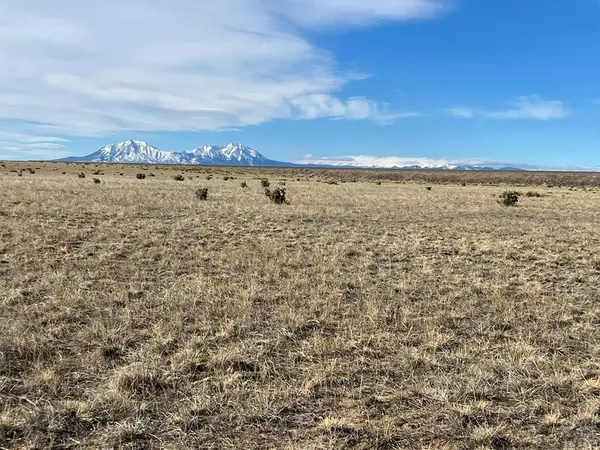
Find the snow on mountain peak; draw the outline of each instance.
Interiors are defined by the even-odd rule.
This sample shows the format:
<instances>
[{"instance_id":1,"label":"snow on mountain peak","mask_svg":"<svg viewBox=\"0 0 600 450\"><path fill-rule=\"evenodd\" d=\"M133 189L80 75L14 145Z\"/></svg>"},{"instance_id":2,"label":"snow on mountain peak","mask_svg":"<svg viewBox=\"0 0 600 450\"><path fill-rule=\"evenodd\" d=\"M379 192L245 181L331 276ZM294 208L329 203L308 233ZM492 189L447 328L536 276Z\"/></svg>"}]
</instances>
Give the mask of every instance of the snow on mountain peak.
<instances>
[{"instance_id":1,"label":"snow on mountain peak","mask_svg":"<svg viewBox=\"0 0 600 450\"><path fill-rule=\"evenodd\" d=\"M88 156L81 157L65 158L69 161L104 162L169 164L241 165L245 166L264 165L277 165L277 163L266 158L255 150L241 143L231 143L224 146L207 145L192 150L181 152L169 152L161 150L144 141L128 140L120 143L109 145Z\"/></svg>"}]
</instances>

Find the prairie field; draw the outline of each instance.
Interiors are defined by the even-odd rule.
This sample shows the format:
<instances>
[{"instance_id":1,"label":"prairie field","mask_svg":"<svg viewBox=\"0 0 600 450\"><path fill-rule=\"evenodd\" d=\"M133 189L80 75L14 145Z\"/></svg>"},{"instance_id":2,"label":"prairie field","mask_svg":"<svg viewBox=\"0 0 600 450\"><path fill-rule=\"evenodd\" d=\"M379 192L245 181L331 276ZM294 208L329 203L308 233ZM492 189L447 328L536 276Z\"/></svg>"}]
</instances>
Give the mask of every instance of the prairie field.
<instances>
[{"instance_id":1,"label":"prairie field","mask_svg":"<svg viewBox=\"0 0 600 450\"><path fill-rule=\"evenodd\" d=\"M0 168L0 449L423 449L438 450L600 449L600 194L597 174L408 172L299 169L260 169L32 163L4 163ZM284 184L289 204L274 204L264 195L263 178L274 188ZM522 191L520 205L507 208L496 201L504 190ZM195 197L198 188L208 188L207 202Z\"/></svg>"}]
</instances>

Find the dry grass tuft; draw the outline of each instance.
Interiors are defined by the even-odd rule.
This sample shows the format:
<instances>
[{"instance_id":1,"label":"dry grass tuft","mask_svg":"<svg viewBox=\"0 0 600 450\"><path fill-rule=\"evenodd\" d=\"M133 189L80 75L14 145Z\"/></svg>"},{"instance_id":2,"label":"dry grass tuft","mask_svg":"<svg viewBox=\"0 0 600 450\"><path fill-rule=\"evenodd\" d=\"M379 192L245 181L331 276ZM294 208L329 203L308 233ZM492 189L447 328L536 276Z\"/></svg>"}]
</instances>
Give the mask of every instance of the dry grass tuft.
<instances>
[{"instance_id":1,"label":"dry grass tuft","mask_svg":"<svg viewBox=\"0 0 600 450\"><path fill-rule=\"evenodd\" d=\"M101 182L101 180L97 178L93 178L93 182L96 184L100 184Z\"/></svg>"},{"instance_id":2,"label":"dry grass tuft","mask_svg":"<svg viewBox=\"0 0 600 450\"><path fill-rule=\"evenodd\" d=\"M173 180L178 181L185 181L185 176L181 174L177 174L179 175L172 176Z\"/></svg>"},{"instance_id":3,"label":"dry grass tuft","mask_svg":"<svg viewBox=\"0 0 600 450\"><path fill-rule=\"evenodd\" d=\"M134 363L134 364L118 369L115 374L112 384L116 390L126 395L132 395L144 398L152 399L154 396L166 393L169 388L169 384L164 374L152 367L148 367L142 364Z\"/></svg>"},{"instance_id":4,"label":"dry grass tuft","mask_svg":"<svg viewBox=\"0 0 600 450\"><path fill-rule=\"evenodd\" d=\"M137 179L142 180L146 179L146 174L142 173L137 173L136 176Z\"/></svg>"}]
</instances>

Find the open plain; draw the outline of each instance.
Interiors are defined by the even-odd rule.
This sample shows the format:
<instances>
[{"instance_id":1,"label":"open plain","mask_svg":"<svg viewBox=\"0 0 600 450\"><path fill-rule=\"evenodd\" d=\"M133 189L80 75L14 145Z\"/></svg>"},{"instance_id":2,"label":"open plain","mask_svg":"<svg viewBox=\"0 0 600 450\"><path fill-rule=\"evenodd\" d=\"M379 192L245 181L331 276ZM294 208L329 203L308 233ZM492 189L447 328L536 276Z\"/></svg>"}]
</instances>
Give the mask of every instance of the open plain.
<instances>
[{"instance_id":1,"label":"open plain","mask_svg":"<svg viewBox=\"0 0 600 450\"><path fill-rule=\"evenodd\" d=\"M600 194L597 174L371 171L299 169L266 169L31 163L4 163L0 168L0 448L261 449L600 449ZM272 204L264 194L263 178L275 187L285 184L289 204ZM498 204L498 195L513 188L525 194L516 208ZM194 192L208 187L208 201L199 201Z\"/></svg>"}]
</instances>

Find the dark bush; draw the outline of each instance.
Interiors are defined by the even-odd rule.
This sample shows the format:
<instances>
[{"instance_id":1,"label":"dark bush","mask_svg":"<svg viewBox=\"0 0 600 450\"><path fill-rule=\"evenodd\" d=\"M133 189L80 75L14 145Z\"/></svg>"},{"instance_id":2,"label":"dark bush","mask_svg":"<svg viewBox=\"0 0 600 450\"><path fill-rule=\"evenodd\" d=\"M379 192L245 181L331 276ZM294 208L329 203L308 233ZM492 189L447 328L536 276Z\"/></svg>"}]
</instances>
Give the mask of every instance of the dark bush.
<instances>
[{"instance_id":1,"label":"dark bush","mask_svg":"<svg viewBox=\"0 0 600 450\"><path fill-rule=\"evenodd\" d=\"M82 172L78 174L78 178L82 179L86 177L85 173Z\"/></svg>"},{"instance_id":2,"label":"dark bush","mask_svg":"<svg viewBox=\"0 0 600 450\"><path fill-rule=\"evenodd\" d=\"M272 202L276 204L289 204L289 203L286 198L286 189L284 188L278 187L273 190L272 191L268 188L265 189L265 194L271 201Z\"/></svg>"},{"instance_id":3,"label":"dark bush","mask_svg":"<svg viewBox=\"0 0 600 450\"><path fill-rule=\"evenodd\" d=\"M210 180L214 177L212 175L208 175L206 178L208 180Z\"/></svg>"},{"instance_id":4,"label":"dark bush","mask_svg":"<svg viewBox=\"0 0 600 450\"><path fill-rule=\"evenodd\" d=\"M183 175L179 174L180 175L173 176L173 179L176 181L185 181L185 177Z\"/></svg>"},{"instance_id":5,"label":"dark bush","mask_svg":"<svg viewBox=\"0 0 600 450\"><path fill-rule=\"evenodd\" d=\"M247 183L246 181L242 181L244 182L240 182L242 183L240 184L242 188L247 188Z\"/></svg>"},{"instance_id":6,"label":"dark bush","mask_svg":"<svg viewBox=\"0 0 600 450\"><path fill-rule=\"evenodd\" d=\"M35 170L31 168L27 168L28 172L31 174L35 174Z\"/></svg>"},{"instance_id":7,"label":"dark bush","mask_svg":"<svg viewBox=\"0 0 600 450\"><path fill-rule=\"evenodd\" d=\"M201 188L197 190L195 194L198 200L204 201L207 200L208 196L208 188Z\"/></svg>"},{"instance_id":8,"label":"dark bush","mask_svg":"<svg viewBox=\"0 0 600 450\"><path fill-rule=\"evenodd\" d=\"M96 184L100 184L101 182L101 180L97 178L93 178L93 182Z\"/></svg>"},{"instance_id":9,"label":"dark bush","mask_svg":"<svg viewBox=\"0 0 600 450\"><path fill-rule=\"evenodd\" d=\"M19 171L17 174L18 177L22 177L23 174L22 171Z\"/></svg>"},{"instance_id":10,"label":"dark bush","mask_svg":"<svg viewBox=\"0 0 600 450\"><path fill-rule=\"evenodd\" d=\"M141 180L146 179L146 174L142 173L137 173L136 176L137 179Z\"/></svg>"},{"instance_id":11,"label":"dark bush","mask_svg":"<svg viewBox=\"0 0 600 450\"><path fill-rule=\"evenodd\" d=\"M261 182L261 186L264 188L268 188L270 186L270 182L266 179L262 179Z\"/></svg>"},{"instance_id":12,"label":"dark bush","mask_svg":"<svg viewBox=\"0 0 600 450\"><path fill-rule=\"evenodd\" d=\"M151 173L148 174L148 177L155 177L155 174L151 172Z\"/></svg>"},{"instance_id":13,"label":"dark bush","mask_svg":"<svg viewBox=\"0 0 600 450\"><path fill-rule=\"evenodd\" d=\"M544 196L544 195L538 192L532 191L530 191L526 193L525 196L531 198L539 198Z\"/></svg>"},{"instance_id":14,"label":"dark bush","mask_svg":"<svg viewBox=\"0 0 600 450\"><path fill-rule=\"evenodd\" d=\"M426 187L427 192L428 191L431 191L432 189L432 187L428 187L430 186Z\"/></svg>"},{"instance_id":15,"label":"dark bush","mask_svg":"<svg viewBox=\"0 0 600 450\"><path fill-rule=\"evenodd\" d=\"M500 203L501 203L505 206L517 206L521 193L517 191L504 191L500 196Z\"/></svg>"}]
</instances>

